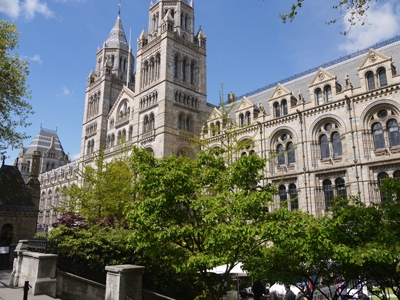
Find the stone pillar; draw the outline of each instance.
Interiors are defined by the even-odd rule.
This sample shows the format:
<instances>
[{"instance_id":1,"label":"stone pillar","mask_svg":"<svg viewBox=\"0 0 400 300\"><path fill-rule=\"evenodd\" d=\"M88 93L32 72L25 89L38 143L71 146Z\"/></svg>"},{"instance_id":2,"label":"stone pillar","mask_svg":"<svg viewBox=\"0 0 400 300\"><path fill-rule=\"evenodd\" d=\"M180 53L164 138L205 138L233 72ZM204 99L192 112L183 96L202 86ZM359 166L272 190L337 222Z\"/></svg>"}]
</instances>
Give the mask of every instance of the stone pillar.
<instances>
[{"instance_id":1,"label":"stone pillar","mask_svg":"<svg viewBox=\"0 0 400 300\"><path fill-rule=\"evenodd\" d=\"M23 259L20 276L19 277L18 286L22 287L24 285L25 281L29 281L29 283L32 287L30 291L33 295L37 295L44 294L54 298L56 297L56 287L57 283L56 278L56 266L58 255L54 254L46 254L26 251L22 253Z\"/></svg>"},{"instance_id":2,"label":"stone pillar","mask_svg":"<svg viewBox=\"0 0 400 300\"><path fill-rule=\"evenodd\" d=\"M22 253L28 250L28 240L19 240L19 242L14 252L14 255L13 270L11 274L10 282L10 286L17 287L19 279L21 272L22 263L23 257Z\"/></svg>"},{"instance_id":3,"label":"stone pillar","mask_svg":"<svg viewBox=\"0 0 400 300\"><path fill-rule=\"evenodd\" d=\"M138 300L142 300L142 278L145 267L141 266L131 265L116 265L112 266L106 266L107 275L106 286L106 293L105 300L124 300L128 299L127 296L132 299Z\"/></svg>"}]
</instances>

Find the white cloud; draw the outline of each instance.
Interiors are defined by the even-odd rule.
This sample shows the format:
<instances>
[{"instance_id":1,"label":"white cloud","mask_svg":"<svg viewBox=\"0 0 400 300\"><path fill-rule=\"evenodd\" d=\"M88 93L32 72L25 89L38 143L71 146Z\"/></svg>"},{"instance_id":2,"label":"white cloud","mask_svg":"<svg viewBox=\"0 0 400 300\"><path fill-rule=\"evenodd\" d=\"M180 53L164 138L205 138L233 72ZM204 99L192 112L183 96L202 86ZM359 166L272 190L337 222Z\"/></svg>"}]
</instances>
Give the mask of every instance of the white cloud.
<instances>
[{"instance_id":1,"label":"white cloud","mask_svg":"<svg viewBox=\"0 0 400 300\"><path fill-rule=\"evenodd\" d=\"M40 57L41 56L37 54L33 56L32 57L23 55L20 56L20 58L24 60L28 60L34 62L38 62L36 63L41 64L43 63Z\"/></svg>"},{"instance_id":2,"label":"white cloud","mask_svg":"<svg viewBox=\"0 0 400 300\"><path fill-rule=\"evenodd\" d=\"M28 59L35 62L36 62L40 64L42 64L42 59L41 61L40 55L35 55L32 57Z\"/></svg>"},{"instance_id":3,"label":"white cloud","mask_svg":"<svg viewBox=\"0 0 400 300\"><path fill-rule=\"evenodd\" d=\"M339 45L339 50L343 50L349 53L366 48L380 41L393 37L399 33L400 25L400 19L397 17L400 12L400 5L397 0L390 0L382 4L383 1L373 2L366 13L367 17L365 25L361 26L360 22L353 26L346 36L348 40L344 43ZM347 20L346 16L344 19Z\"/></svg>"},{"instance_id":4,"label":"white cloud","mask_svg":"<svg viewBox=\"0 0 400 300\"><path fill-rule=\"evenodd\" d=\"M0 13L3 13L7 15L11 18L13 18L13 19L18 17L20 12L20 8L19 1L17 0L1 0L0 3Z\"/></svg>"},{"instance_id":5,"label":"white cloud","mask_svg":"<svg viewBox=\"0 0 400 300\"><path fill-rule=\"evenodd\" d=\"M55 13L51 10L49 8L46 2L41 0L0 0L0 12L5 14L11 18L15 19L20 17L24 18L28 21L32 20L38 13L46 18L51 18L55 16Z\"/></svg>"},{"instance_id":6,"label":"white cloud","mask_svg":"<svg viewBox=\"0 0 400 300\"><path fill-rule=\"evenodd\" d=\"M70 94L70 90L64 86L63 86L62 90L63 88L63 95L65 96Z\"/></svg>"}]
</instances>

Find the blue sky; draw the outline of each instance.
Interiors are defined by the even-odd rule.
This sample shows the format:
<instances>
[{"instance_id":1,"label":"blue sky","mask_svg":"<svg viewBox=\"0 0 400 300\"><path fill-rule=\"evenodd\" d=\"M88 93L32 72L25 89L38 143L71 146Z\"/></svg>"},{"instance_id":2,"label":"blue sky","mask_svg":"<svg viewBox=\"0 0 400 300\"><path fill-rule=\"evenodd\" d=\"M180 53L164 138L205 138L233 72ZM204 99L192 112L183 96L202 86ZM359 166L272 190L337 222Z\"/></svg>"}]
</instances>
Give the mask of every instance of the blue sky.
<instances>
[{"instance_id":1,"label":"blue sky","mask_svg":"<svg viewBox=\"0 0 400 300\"><path fill-rule=\"evenodd\" d=\"M278 17L279 13L288 12L294 0L194 0L196 33L200 25L207 37L207 93L209 102L218 104L222 83L225 96L232 90L238 96L332 60L400 34L400 19L395 17L400 14L400 0L380 0L372 5L368 12L366 25L353 27L348 35L344 36L339 33L345 30L347 23L340 20L334 25L325 25L326 21L340 17L340 11L331 8L338 0L306 0L294 22L283 24ZM96 51L107 37L117 17L119 0L0 0L0 18L15 22L21 33L17 53L31 63L28 81L32 95L31 103L35 112L28 120L33 124L25 131L32 137L24 142L24 146L28 146L32 139L39 131L40 127L57 130L64 150L74 158L79 156L85 94L86 79L94 65ZM136 40L143 28L148 28L148 12L150 0L121 0L121 17L126 35L132 30L133 53L136 54ZM12 164L19 150L8 149L6 164Z\"/></svg>"}]
</instances>

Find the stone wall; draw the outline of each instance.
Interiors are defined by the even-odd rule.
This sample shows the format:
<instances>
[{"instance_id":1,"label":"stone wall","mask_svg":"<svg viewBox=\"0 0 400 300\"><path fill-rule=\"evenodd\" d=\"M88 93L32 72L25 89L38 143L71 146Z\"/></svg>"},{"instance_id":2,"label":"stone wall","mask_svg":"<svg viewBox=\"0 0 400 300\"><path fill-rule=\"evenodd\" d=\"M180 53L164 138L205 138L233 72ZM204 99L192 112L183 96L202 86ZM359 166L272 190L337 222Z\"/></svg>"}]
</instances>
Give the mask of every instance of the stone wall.
<instances>
[{"instance_id":1,"label":"stone wall","mask_svg":"<svg viewBox=\"0 0 400 300\"><path fill-rule=\"evenodd\" d=\"M58 270L57 273L57 285L56 294L58 298L65 300L74 300L78 299L93 300L103 300L105 295L106 290L106 286L102 284L80 277L70 273L65 272Z\"/></svg>"}]
</instances>

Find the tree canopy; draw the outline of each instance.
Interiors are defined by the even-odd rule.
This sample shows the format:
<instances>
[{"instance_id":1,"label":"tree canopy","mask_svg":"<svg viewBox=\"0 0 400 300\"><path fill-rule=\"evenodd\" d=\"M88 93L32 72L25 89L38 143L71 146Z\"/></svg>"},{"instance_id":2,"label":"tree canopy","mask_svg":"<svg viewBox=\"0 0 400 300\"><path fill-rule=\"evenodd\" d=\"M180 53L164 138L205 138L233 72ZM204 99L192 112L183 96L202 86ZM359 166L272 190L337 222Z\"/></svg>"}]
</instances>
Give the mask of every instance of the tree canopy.
<instances>
[{"instance_id":1,"label":"tree canopy","mask_svg":"<svg viewBox=\"0 0 400 300\"><path fill-rule=\"evenodd\" d=\"M0 20L0 153L10 147L15 148L20 147L23 140L29 137L26 133L20 132L20 127L25 128L31 124L27 122L28 116L33 113L31 105L23 98L30 98L30 92L27 87L26 80L29 73L28 66L28 62L20 59L19 55L14 50L18 44L19 33L16 26L12 23L8 22L4 20Z\"/></svg>"},{"instance_id":2,"label":"tree canopy","mask_svg":"<svg viewBox=\"0 0 400 300\"><path fill-rule=\"evenodd\" d=\"M102 223L109 226L125 226L124 210L132 200L130 193L130 189L133 174L124 158L117 158L108 163L104 156L104 152L101 151L96 154L93 165L84 165L79 173L82 182L79 186L74 184L61 190L62 194L67 197L56 210L63 212L71 212L78 213L87 220L89 225Z\"/></svg>"},{"instance_id":3,"label":"tree canopy","mask_svg":"<svg viewBox=\"0 0 400 300\"><path fill-rule=\"evenodd\" d=\"M268 217L268 206L271 201L274 190L270 185L260 186L265 160L256 155L244 156L229 164L222 156L200 151L194 160L184 156L157 159L144 150L134 148L130 164L135 176L132 192L134 199L127 216L133 230L129 244L137 251L142 251L150 257L164 257L176 271L185 271L198 272L206 285L211 299L217 299L221 296L223 281L227 281L230 271L238 262L242 261L263 244L264 238L261 234ZM216 287L208 270L223 264L229 265Z\"/></svg>"}]
</instances>

